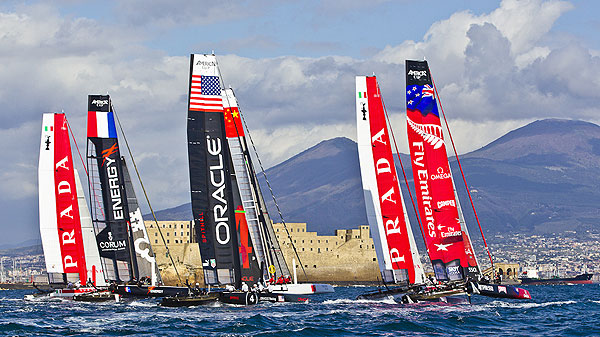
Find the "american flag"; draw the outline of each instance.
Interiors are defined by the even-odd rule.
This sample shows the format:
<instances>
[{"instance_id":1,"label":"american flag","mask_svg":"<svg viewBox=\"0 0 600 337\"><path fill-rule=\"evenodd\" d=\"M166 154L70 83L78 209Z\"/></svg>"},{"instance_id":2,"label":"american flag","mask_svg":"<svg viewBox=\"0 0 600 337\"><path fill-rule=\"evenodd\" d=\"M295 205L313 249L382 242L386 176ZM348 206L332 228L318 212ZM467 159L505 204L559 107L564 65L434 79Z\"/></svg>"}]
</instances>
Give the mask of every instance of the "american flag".
<instances>
[{"instance_id":1,"label":"american flag","mask_svg":"<svg viewBox=\"0 0 600 337\"><path fill-rule=\"evenodd\" d=\"M192 81L190 91L190 110L213 112L219 112L223 111L223 107L220 84L218 76L192 75Z\"/></svg>"}]
</instances>

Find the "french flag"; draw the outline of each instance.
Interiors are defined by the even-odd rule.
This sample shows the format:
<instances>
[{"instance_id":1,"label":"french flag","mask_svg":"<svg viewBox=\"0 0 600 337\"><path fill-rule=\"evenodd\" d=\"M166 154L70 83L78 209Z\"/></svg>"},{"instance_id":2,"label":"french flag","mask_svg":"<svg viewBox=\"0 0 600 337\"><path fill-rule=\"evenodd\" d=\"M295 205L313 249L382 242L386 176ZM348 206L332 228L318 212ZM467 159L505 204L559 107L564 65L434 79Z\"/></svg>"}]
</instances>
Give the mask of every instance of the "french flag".
<instances>
[{"instance_id":1,"label":"french flag","mask_svg":"<svg viewBox=\"0 0 600 337\"><path fill-rule=\"evenodd\" d=\"M115 124L114 116L112 111L107 112L99 111L88 111L88 124L87 128L88 132L88 138L117 138L117 134Z\"/></svg>"}]
</instances>

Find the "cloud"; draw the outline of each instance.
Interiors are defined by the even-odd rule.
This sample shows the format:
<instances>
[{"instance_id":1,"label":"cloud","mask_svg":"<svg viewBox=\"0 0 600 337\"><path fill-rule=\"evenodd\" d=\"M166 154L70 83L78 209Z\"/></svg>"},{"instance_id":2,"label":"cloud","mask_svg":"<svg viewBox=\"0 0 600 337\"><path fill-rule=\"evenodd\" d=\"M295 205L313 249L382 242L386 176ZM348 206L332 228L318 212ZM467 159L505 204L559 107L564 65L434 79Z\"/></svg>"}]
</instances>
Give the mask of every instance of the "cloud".
<instances>
[{"instance_id":1,"label":"cloud","mask_svg":"<svg viewBox=\"0 0 600 337\"><path fill-rule=\"evenodd\" d=\"M491 13L478 15L463 10L433 24L422 39L404 42L371 52L363 59L344 56L248 58L232 54L217 57L225 83L233 87L266 169L325 139L341 136L355 138L354 79L356 75L377 75L388 112L391 116L400 150L406 152L405 135L404 60L428 58L460 153L475 150L509 130L536 119L550 117L579 118L597 122L600 111L600 59L597 52L550 31L558 17L573 6L563 1L527 1L505 0ZM125 22L105 26L95 19L63 14L53 8L42 4L0 12L0 136L3 160L0 164L0 211L19 216L11 210L20 201L34 209L41 112L65 110L79 146L85 152L86 95L110 92L154 208L161 209L190 201L185 128L189 63L188 55L175 55L145 46L148 33ZM150 23L178 26L210 24L202 20L207 12L198 12L200 5L222 14L220 21L240 15L260 15L246 1L228 1L223 7L209 2L188 2L170 7L163 1L143 2L121 2L122 20L144 25L144 17ZM244 50L256 40L247 34L241 34L235 49Z\"/></svg>"}]
</instances>

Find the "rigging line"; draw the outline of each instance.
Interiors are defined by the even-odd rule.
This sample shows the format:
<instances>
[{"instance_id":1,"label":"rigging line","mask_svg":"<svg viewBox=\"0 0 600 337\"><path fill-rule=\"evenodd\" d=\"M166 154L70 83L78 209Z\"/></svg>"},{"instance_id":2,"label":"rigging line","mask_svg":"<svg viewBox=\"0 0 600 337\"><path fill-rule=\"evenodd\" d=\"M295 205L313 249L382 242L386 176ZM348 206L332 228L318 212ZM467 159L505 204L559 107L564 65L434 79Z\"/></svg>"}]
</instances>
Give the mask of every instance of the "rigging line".
<instances>
[{"instance_id":1,"label":"rigging line","mask_svg":"<svg viewBox=\"0 0 600 337\"><path fill-rule=\"evenodd\" d=\"M83 166L85 172L89 179L89 177L88 170L80 152L78 145L75 138L71 127L68 121L65 116L65 120L67 124L67 127L70 133L77 150L79 156Z\"/></svg>"},{"instance_id":2,"label":"rigging line","mask_svg":"<svg viewBox=\"0 0 600 337\"><path fill-rule=\"evenodd\" d=\"M240 113L240 117L247 132L251 144L254 152L259 163L260 168L264 178L266 182L275 205L281 220L281 222L286 232L287 236L294 251L296 257L301 267L306 280L308 281L308 277L305 270L304 266L302 263L296 248L294 244L289 231L287 227L281 211L279 206L274 195L272 188L268 179L261 160L259 156L245 120L244 116ZM224 80L217 62L217 69L219 73L219 77L224 88Z\"/></svg>"},{"instance_id":3,"label":"rigging line","mask_svg":"<svg viewBox=\"0 0 600 337\"><path fill-rule=\"evenodd\" d=\"M137 176L143 191L144 195L152 214L155 223L164 245L167 253L170 259L180 284L183 284L182 280L176 266L171 253L167 245L163 234L158 223L155 213L152 207L149 199L144 185L142 181L135 161L133 157L132 153L125 135L117 113L111 100L111 108L116 118L120 130L126 145L127 149L135 170Z\"/></svg>"},{"instance_id":4,"label":"rigging line","mask_svg":"<svg viewBox=\"0 0 600 337\"><path fill-rule=\"evenodd\" d=\"M427 242L425 240L425 234L421 223L421 219L420 214L417 208L410 188L408 182L404 167L401 159L395 138L391 123L383 98L381 98L382 103L384 111L392 138L395 148L397 157L400 164L404 179L411 201L417 220L427 252L429 253L429 250L427 246ZM378 82L377 87L378 91L380 91Z\"/></svg>"},{"instance_id":5,"label":"rigging line","mask_svg":"<svg viewBox=\"0 0 600 337\"><path fill-rule=\"evenodd\" d=\"M428 68L434 89L437 100L441 110L445 125L449 135L453 149L461 174L472 208L484 243L485 249L488 255L491 265L493 274L495 277L495 273L493 259L490 250L488 246L480 223L472 198L460 161L449 127L437 89L430 69Z\"/></svg>"},{"instance_id":6,"label":"rigging line","mask_svg":"<svg viewBox=\"0 0 600 337\"><path fill-rule=\"evenodd\" d=\"M282 263L280 260L279 255L276 250L275 245L268 229L264 228L268 233L265 233L265 238L269 245L269 247L265 247L265 249L268 249L268 253L271 259L274 258L270 255L274 255L277 264L281 272L283 272ZM250 154L247 150L247 145L245 145L246 149L244 155L248 157L246 164L249 168L248 174L251 174L255 176L253 166L251 161ZM242 144L242 136L241 136L236 123L232 113L233 122L237 137L240 144L240 147L243 151ZM261 213L267 213L263 209L259 200L256 200L255 205L259 206ZM237 103L237 98L236 100L236 104L238 107L238 112L240 115L240 121L243 117L241 109ZM230 114L233 110L229 101L229 96L225 95L227 102L230 107ZM252 198L257 199L256 191L253 191ZM222 77L219 68L219 74L222 81ZM266 220L263 214L262 216L264 220ZM224 82L222 82L224 88L225 87ZM279 248L280 254L281 252L281 248ZM267 259L267 256L264 258ZM258 188L258 186L255 187Z\"/></svg>"},{"instance_id":7,"label":"rigging line","mask_svg":"<svg viewBox=\"0 0 600 337\"><path fill-rule=\"evenodd\" d=\"M255 154L259 163L263 177L264 177L277 210L281 220L284 228L289 239L295 254L302 269L305 277L308 282L308 278L304 266L302 263L296 248L294 244L289 231L287 227L280 208L277 202L275 197L270 183L267 177L261 160L256 151L256 148L252 138L249 131L248 135ZM244 117L240 114L243 123L247 131L248 129Z\"/></svg>"}]
</instances>

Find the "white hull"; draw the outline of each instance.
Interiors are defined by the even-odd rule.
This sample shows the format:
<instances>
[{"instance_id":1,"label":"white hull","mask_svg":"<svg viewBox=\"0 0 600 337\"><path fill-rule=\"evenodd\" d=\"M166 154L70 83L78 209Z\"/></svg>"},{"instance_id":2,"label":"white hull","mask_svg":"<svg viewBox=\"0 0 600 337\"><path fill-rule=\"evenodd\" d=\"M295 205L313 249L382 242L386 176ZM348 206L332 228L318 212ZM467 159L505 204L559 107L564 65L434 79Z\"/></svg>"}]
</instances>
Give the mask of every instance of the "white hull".
<instances>
[{"instance_id":1,"label":"white hull","mask_svg":"<svg viewBox=\"0 0 600 337\"><path fill-rule=\"evenodd\" d=\"M334 287L328 284L299 283L297 284L280 284L270 285L268 289L273 293L289 294L300 295L306 295L328 293L334 293Z\"/></svg>"},{"instance_id":2,"label":"white hull","mask_svg":"<svg viewBox=\"0 0 600 337\"><path fill-rule=\"evenodd\" d=\"M62 297L66 298L73 297L76 295L88 293L92 292L97 291L97 289L93 287L81 287L81 288L74 289L76 288L71 289L67 288L63 289L56 289L54 292L50 293L50 297Z\"/></svg>"}]
</instances>

